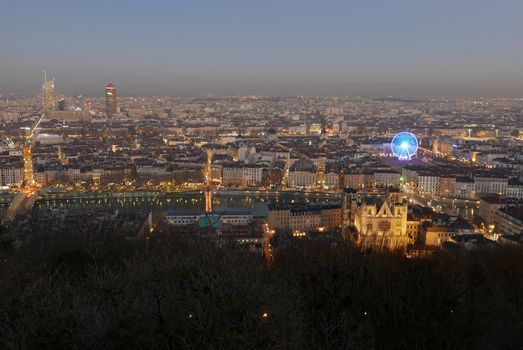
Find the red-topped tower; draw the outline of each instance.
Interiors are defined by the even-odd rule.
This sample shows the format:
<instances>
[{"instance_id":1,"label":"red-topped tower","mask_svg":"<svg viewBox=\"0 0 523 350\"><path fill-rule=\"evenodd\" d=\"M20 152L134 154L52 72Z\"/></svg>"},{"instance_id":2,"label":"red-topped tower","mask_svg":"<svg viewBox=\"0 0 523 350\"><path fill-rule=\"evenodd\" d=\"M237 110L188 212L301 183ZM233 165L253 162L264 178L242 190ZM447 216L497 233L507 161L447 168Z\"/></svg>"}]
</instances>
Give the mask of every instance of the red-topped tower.
<instances>
[{"instance_id":1,"label":"red-topped tower","mask_svg":"<svg viewBox=\"0 0 523 350\"><path fill-rule=\"evenodd\" d=\"M117 111L116 92L116 88L114 84L110 82L105 86L106 108L106 113L108 117L113 116L115 115Z\"/></svg>"}]
</instances>

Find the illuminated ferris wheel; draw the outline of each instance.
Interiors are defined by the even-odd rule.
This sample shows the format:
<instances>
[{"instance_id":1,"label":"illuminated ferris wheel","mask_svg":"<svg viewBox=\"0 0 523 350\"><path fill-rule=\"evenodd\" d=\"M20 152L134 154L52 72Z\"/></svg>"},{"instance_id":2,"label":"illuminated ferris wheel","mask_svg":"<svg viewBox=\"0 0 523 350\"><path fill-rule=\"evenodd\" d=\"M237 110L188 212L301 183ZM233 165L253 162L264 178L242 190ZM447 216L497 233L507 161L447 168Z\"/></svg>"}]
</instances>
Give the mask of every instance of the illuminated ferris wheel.
<instances>
[{"instance_id":1,"label":"illuminated ferris wheel","mask_svg":"<svg viewBox=\"0 0 523 350\"><path fill-rule=\"evenodd\" d=\"M408 132L400 132L394 136L391 142L391 148L394 155L400 160L410 160L412 156L416 154L418 147L418 141L416 137L412 133Z\"/></svg>"}]
</instances>

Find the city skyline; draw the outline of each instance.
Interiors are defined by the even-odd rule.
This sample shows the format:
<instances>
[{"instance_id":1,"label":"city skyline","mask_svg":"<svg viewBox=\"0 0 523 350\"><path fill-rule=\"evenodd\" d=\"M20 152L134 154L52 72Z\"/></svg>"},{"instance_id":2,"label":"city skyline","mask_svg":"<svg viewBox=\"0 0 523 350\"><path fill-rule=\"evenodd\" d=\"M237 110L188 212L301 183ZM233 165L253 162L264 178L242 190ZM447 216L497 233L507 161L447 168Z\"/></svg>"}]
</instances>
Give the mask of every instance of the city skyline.
<instances>
[{"instance_id":1,"label":"city skyline","mask_svg":"<svg viewBox=\"0 0 523 350\"><path fill-rule=\"evenodd\" d=\"M83 0L5 0L0 17L0 187L0 348L27 349L164 349L523 349L521 333L523 264L523 88L522 1L316 0L251 1L239 0Z\"/></svg>"},{"instance_id":2,"label":"city skyline","mask_svg":"<svg viewBox=\"0 0 523 350\"><path fill-rule=\"evenodd\" d=\"M523 28L519 18L523 10L523 4L516 1L462 3L458 4L448 1L424 4L408 1L398 5L379 1L369 4L333 1L329 5L291 1L282 4L275 2L254 4L232 1L221 4L204 1L187 3L158 1L148 2L104 3L97 1L71 6L61 0L46 5L29 0L9 4L9 15L0 22L0 29L11 34L2 38L4 57L0 65L3 76L0 86L0 94L38 94L43 69L59 82L57 94L103 96L102 84L112 80L119 86L121 96L158 95L192 96L213 93L224 95L265 95L372 96L401 95L410 96L523 97L523 74L519 68L523 53L517 39Z\"/></svg>"}]
</instances>

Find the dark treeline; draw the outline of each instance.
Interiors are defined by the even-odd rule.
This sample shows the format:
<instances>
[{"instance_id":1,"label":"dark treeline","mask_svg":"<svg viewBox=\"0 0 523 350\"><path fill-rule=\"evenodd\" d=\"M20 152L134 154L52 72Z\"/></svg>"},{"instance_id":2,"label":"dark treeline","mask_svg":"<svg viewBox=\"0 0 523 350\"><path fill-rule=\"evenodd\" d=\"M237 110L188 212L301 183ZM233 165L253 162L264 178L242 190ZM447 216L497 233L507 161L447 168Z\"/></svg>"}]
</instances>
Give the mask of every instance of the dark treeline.
<instances>
[{"instance_id":1,"label":"dark treeline","mask_svg":"<svg viewBox=\"0 0 523 350\"><path fill-rule=\"evenodd\" d=\"M457 255L440 254L424 260L407 259L400 254L364 254L352 247L335 247L325 242L305 242L278 252L273 267L267 268L262 256L200 242L165 241L146 244L142 242L119 242L88 249L73 240L44 244L30 243L15 251L3 252L0 273L0 348L17 349L379 349L523 349L523 252L518 249L502 249Z\"/></svg>"}]
</instances>

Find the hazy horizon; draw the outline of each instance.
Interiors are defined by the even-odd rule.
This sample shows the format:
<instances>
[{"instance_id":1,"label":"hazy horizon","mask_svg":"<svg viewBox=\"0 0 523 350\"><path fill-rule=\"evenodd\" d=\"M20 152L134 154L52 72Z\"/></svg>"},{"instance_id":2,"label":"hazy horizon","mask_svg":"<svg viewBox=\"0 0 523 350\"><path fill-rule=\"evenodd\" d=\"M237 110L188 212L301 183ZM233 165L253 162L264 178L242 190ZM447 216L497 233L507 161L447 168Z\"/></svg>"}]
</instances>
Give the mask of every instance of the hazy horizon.
<instances>
[{"instance_id":1,"label":"hazy horizon","mask_svg":"<svg viewBox=\"0 0 523 350\"><path fill-rule=\"evenodd\" d=\"M519 40L523 31L523 2L511 0L493 2L485 0L457 2L447 0L429 3L414 1L331 1L327 3L299 0L254 2L230 0L223 3L211 1L85 1L80 3L61 0L48 2L20 0L5 5L0 18L2 57L0 61L0 94L39 94L45 69L49 78L56 78L56 94L101 96L106 82L116 83L119 96L195 96L211 93L227 96L236 95L376 96L399 95L414 97L430 96L491 97L523 97L523 47Z\"/></svg>"}]
</instances>

